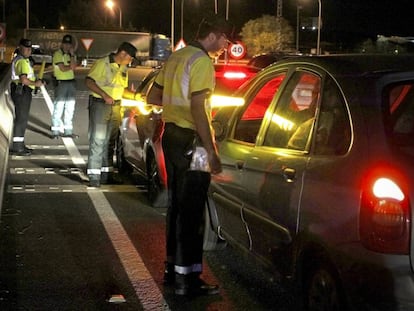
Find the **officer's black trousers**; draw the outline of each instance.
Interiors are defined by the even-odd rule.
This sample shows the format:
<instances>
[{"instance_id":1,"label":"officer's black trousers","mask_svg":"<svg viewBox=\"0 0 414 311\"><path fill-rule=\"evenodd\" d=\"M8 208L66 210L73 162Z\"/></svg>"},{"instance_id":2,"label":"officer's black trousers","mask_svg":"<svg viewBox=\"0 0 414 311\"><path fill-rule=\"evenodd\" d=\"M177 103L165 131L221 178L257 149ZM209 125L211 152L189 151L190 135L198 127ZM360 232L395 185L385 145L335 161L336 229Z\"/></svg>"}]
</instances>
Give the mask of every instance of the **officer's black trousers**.
<instances>
[{"instance_id":1,"label":"officer's black trousers","mask_svg":"<svg viewBox=\"0 0 414 311\"><path fill-rule=\"evenodd\" d=\"M166 234L166 241L167 261L175 264L175 271L182 274L188 274L193 272L200 273L202 269L203 237L203 219L207 192L210 181L210 174L205 172L193 171L189 171L191 158L185 155L192 148L195 132L191 130L178 127L171 123L167 123L162 138L162 143L167 173L169 200L167 215Z\"/></svg>"},{"instance_id":2,"label":"officer's black trousers","mask_svg":"<svg viewBox=\"0 0 414 311\"><path fill-rule=\"evenodd\" d=\"M24 137L28 122L30 109L32 100L32 92L31 88L22 85L18 86L13 82L11 85L11 95L15 108L15 115L13 133L13 142L16 143L24 144Z\"/></svg>"}]
</instances>

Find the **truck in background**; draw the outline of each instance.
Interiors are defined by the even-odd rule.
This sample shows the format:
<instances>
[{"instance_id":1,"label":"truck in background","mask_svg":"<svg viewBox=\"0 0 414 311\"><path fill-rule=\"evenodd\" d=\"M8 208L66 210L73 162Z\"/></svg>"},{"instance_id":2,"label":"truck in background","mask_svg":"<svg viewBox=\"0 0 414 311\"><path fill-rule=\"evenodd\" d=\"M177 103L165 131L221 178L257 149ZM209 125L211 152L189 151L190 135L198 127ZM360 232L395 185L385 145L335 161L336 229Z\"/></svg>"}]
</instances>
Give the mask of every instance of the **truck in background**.
<instances>
[{"instance_id":1,"label":"truck in background","mask_svg":"<svg viewBox=\"0 0 414 311\"><path fill-rule=\"evenodd\" d=\"M71 30L59 31L61 30L37 29L25 29L25 37L31 39L33 44L38 45L45 54L52 55L60 46L62 38L65 34L69 34L73 36L75 42L74 46L78 60L83 64L104 56L116 50L120 43L127 41L136 46L138 51L134 65L158 66L167 59L171 52L171 46L170 39L161 34L154 34L142 32L97 31Z\"/></svg>"}]
</instances>

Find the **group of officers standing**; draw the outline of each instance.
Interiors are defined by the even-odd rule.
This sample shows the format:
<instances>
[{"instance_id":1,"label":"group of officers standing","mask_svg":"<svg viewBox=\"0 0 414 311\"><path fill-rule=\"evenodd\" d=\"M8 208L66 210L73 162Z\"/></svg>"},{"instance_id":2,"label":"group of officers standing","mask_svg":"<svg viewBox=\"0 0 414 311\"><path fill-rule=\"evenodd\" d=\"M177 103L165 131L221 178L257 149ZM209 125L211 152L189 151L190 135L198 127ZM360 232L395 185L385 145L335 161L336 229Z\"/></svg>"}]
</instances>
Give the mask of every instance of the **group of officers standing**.
<instances>
[{"instance_id":1,"label":"group of officers standing","mask_svg":"<svg viewBox=\"0 0 414 311\"><path fill-rule=\"evenodd\" d=\"M211 124L211 106L209 101L215 85L215 74L212 58L219 56L227 46L228 40L232 33L232 28L223 18L211 17L201 21L194 42L172 54L162 68L148 96L148 103L163 106L163 120L165 125L162 141L167 171L168 187L168 207L166 225L166 255L164 281L165 286L174 286L175 295L215 295L219 293L218 286L207 283L200 278L203 268L202 258L203 234L203 218L206 198L211 174L220 174L221 164ZM138 49L129 42L122 42L116 52L97 60L92 66L85 80L85 84L90 91L89 102L89 151L87 169L90 187L100 187L102 183L118 183L113 172L113 150L111 142L114 130L118 130L120 119L120 106L122 98L135 99L135 93L128 88L128 65L136 55ZM62 41L62 47L53 55L53 67L57 83L51 129L53 138L60 137L63 126L63 137L78 137L72 131L72 120L74 109L74 58L71 35L65 35ZM35 77L29 58L31 51L31 42L27 39L21 39L19 48L21 56L17 56L13 61L13 73L11 89L16 111L14 130L12 153L19 155L30 155L30 150L24 145L24 133L27 124L33 88L42 86L43 82ZM200 171L192 169L191 164L201 147L204 151L208 164ZM193 148L192 157L188 155L188 148ZM61 121L62 113L65 118Z\"/></svg>"}]
</instances>

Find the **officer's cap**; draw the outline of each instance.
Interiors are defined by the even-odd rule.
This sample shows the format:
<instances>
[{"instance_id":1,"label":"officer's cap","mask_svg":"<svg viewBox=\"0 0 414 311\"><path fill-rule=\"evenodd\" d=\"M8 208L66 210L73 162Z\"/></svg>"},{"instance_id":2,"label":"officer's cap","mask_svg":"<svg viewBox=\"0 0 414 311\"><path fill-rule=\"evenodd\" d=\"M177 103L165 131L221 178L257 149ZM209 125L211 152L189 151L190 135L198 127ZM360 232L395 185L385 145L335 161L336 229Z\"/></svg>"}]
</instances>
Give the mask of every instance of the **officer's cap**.
<instances>
[{"instance_id":1,"label":"officer's cap","mask_svg":"<svg viewBox=\"0 0 414 311\"><path fill-rule=\"evenodd\" d=\"M22 46L27 47L29 47L27 48L32 47L32 43L30 39L22 38L19 43Z\"/></svg>"},{"instance_id":2,"label":"officer's cap","mask_svg":"<svg viewBox=\"0 0 414 311\"><path fill-rule=\"evenodd\" d=\"M64 36L62 40L62 43L72 44L73 43L73 39L71 35L68 34Z\"/></svg>"},{"instance_id":3,"label":"officer's cap","mask_svg":"<svg viewBox=\"0 0 414 311\"><path fill-rule=\"evenodd\" d=\"M136 47L131 44L132 43L127 42L123 42L119 47L117 52L124 51L132 57L135 58L136 56L137 51Z\"/></svg>"}]
</instances>

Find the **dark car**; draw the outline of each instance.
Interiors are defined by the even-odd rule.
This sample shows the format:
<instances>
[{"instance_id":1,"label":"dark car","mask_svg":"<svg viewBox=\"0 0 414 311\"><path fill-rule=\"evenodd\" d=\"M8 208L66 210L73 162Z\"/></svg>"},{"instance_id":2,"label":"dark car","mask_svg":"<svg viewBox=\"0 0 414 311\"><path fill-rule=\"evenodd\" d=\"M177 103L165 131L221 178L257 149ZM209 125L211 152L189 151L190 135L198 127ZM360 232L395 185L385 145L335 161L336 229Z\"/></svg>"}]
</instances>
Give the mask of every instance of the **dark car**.
<instances>
[{"instance_id":1,"label":"dark car","mask_svg":"<svg viewBox=\"0 0 414 311\"><path fill-rule=\"evenodd\" d=\"M286 53L280 52L271 52L269 53L263 53L255 55L251 58L247 64L248 66L260 68L264 68L280 60L287 58L293 57L300 56L299 54Z\"/></svg>"},{"instance_id":2,"label":"dark car","mask_svg":"<svg viewBox=\"0 0 414 311\"><path fill-rule=\"evenodd\" d=\"M211 220L206 222L210 248L221 239L253 256L290 284L293 293L299 297L296 310L414 310L414 271L413 206L414 188L414 56L392 55L339 55L315 57L297 57L280 61L266 68L239 89L233 97L245 103L240 107L222 108L215 114L214 125L224 172L213 177L209 192L209 213Z\"/></svg>"},{"instance_id":3,"label":"dark car","mask_svg":"<svg viewBox=\"0 0 414 311\"><path fill-rule=\"evenodd\" d=\"M163 123L161 119L161 108L147 105L146 97L160 69L158 68L151 71L142 81L136 92L141 95L139 101L123 101L123 118L117 148L117 160L118 170L125 173L130 172L134 169L145 177L148 185L148 197L153 206L164 206L166 203L165 188L166 190L166 174L162 149L160 139L163 127ZM246 67L245 65L235 65L215 64L216 74L216 85L215 94L220 95L228 95L235 91L238 87L249 79L258 72L258 69Z\"/></svg>"}]
</instances>

